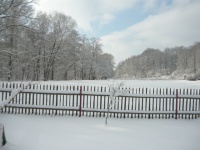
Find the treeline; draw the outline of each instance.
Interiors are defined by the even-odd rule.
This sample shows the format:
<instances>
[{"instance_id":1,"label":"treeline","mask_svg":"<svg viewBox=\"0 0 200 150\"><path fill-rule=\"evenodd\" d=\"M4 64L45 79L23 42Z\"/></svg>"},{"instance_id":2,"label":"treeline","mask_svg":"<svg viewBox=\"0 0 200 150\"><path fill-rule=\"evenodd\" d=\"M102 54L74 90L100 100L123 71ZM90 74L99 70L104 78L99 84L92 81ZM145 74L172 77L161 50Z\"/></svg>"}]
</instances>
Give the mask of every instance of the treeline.
<instances>
[{"instance_id":1,"label":"treeline","mask_svg":"<svg viewBox=\"0 0 200 150\"><path fill-rule=\"evenodd\" d=\"M80 79L98 79L104 77L111 78L114 74L114 59L112 55L102 52L102 45L99 38L89 38L79 33L76 29L76 21L71 17L61 13L56 12L49 14L42 12L37 12L34 10L35 0L1 0L0 5L0 80L57 80Z\"/></svg>"},{"instance_id":2,"label":"treeline","mask_svg":"<svg viewBox=\"0 0 200 150\"><path fill-rule=\"evenodd\" d=\"M142 54L137 56L133 56L129 58L124 61L120 62L116 69L116 77L119 78L149 78L167 76L171 78L199 78L200 76L200 42L196 43L191 46L187 47L180 46L182 47L167 48L163 51L156 49L149 48L145 50Z\"/></svg>"}]
</instances>

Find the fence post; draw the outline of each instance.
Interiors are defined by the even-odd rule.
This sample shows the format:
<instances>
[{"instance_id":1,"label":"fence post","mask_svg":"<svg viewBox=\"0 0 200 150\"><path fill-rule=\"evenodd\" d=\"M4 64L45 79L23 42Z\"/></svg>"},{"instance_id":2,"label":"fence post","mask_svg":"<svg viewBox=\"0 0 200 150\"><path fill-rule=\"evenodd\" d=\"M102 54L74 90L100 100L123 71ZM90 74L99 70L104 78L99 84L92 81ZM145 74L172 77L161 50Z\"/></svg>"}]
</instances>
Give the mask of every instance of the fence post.
<instances>
[{"instance_id":1,"label":"fence post","mask_svg":"<svg viewBox=\"0 0 200 150\"><path fill-rule=\"evenodd\" d=\"M175 119L179 118L177 117L178 115L178 89L176 89L176 112Z\"/></svg>"},{"instance_id":2,"label":"fence post","mask_svg":"<svg viewBox=\"0 0 200 150\"><path fill-rule=\"evenodd\" d=\"M81 113L82 109L81 111L82 105L82 86L80 86L80 99L79 112L79 117L81 117Z\"/></svg>"}]
</instances>

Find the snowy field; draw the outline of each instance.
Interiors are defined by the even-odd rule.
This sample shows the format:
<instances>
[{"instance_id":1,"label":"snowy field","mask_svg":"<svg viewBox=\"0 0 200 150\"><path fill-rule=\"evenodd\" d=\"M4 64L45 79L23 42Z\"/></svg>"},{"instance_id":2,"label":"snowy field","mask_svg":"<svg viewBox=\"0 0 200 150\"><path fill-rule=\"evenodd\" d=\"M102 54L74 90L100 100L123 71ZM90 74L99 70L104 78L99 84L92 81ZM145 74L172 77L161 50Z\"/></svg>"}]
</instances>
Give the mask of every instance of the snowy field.
<instances>
[{"instance_id":1,"label":"snowy field","mask_svg":"<svg viewBox=\"0 0 200 150\"><path fill-rule=\"evenodd\" d=\"M72 80L68 81L45 81L35 82L38 84L47 84L66 85L84 85L107 86L111 84L121 83L125 84L123 85L129 87L152 88L183 88L181 89L188 88L199 89L200 87L200 80L196 81L180 80ZM25 83L19 81L16 83ZM0 80L0 87L2 83Z\"/></svg>"},{"instance_id":2,"label":"snowy field","mask_svg":"<svg viewBox=\"0 0 200 150\"><path fill-rule=\"evenodd\" d=\"M3 122L5 126L6 137L8 142L3 148L3 150L79 150L123 150L121 149L128 150L199 150L200 146L199 142L200 138L200 119L188 120L176 120L172 119L168 120L162 120L155 119L151 120L145 119L117 119L109 118L109 122L108 126L104 126L104 118L71 117L67 116L62 117L56 116L39 116L17 115L11 115L1 114L0 117L1 122Z\"/></svg>"},{"instance_id":3,"label":"snowy field","mask_svg":"<svg viewBox=\"0 0 200 150\"><path fill-rule=\"evenodd\" d=\"M108 122L108 126L104 126L105 118L82 117L60 116L45 116L4 114L0 114L0 122L4 124L6 136L8 143L3 148L3 150L81 150L135 150L200 150L200 146L199 142L200 138L200 119L187 120L181 119L176 120L174 119L132 119L128 118L124 119L113 118L109 118ZM156 80L118 80L118 82L123 82L125 86L136 87L150 87L187 88L200 89L200 81L187 81L179 80L175 81L163 80L160 81ZM40 82L40 84L51 84L68 85L66 84L75 85L102 85L106 86L114 82L111 80L106 80L102 81L56 81Z\"/></svg>"},{"instance_id":4,"label":"snowy field","mask_svg":"<svg viewBox=\"0 0 200 150\"><path fill-rule=\"evenodd\" d=\"M107 86L114 83L123 83L125 86L130 87L153 88L153 87L156 88L160 87L163 88L200 88L200 80L196 81L178 80L76 80L74 81L57 81L39 82L42 84L47 84L45 83L51 84L55 84L64 85L68 84L75 85L94 85L99 86L104 85L102 86Z\"/></svg>"}]
</instances>

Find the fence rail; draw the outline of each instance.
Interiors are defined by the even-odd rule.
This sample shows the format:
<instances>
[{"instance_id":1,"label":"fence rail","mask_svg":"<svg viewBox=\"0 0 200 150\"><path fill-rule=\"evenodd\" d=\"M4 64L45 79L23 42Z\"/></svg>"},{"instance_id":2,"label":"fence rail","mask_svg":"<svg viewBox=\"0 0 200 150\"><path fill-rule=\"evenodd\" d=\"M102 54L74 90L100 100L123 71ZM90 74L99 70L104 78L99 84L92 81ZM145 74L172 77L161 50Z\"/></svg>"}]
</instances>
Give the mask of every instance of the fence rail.
<instances>
[{"instance_id":1,"label":"fence rail","mask_svg":"<svg viewBox=\"0 0 200 150\"><path fill-rule=\"evenodd\" d=\"M49 85L34 84L27 87L18 94L7 106L3 108L2 113L26 114L49 115L58 115L95 116L105 116L107 112L107 108L108 106L110 93L108 87L98 86L89 86L67 85L68 86ZM116 104L111 108L109 113L110 117L125 118L187 118L191 119L200 117L200 89L180 89L158 88L133 88L125 87L120 90L126 90L129 92L119 95L116 99ZM25 84L13 83L2 83L0 87L0 101L7 101L12 94L13 90L18 88L22 88L26 86Z\"/></svg>"}]
</instances>

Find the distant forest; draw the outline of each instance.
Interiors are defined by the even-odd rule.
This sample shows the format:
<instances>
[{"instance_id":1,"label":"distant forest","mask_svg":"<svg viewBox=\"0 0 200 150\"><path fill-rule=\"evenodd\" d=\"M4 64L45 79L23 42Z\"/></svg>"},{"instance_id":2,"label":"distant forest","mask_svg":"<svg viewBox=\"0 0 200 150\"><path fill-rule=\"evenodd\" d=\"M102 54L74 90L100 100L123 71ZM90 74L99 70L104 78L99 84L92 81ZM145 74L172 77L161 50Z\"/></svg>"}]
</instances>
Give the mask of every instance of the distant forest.
<instances>
[{"instance_id":1,"label":"distant forest","mask_svg":"<svg viewBox=\"0 0 200 150\"><path fill-rule=\"evenodd\" d=\"M44 12L37 12L33 9L36 4L36 0L4 0L0 2L0 80L5 80L9 81L16 80L63 80L90 79L88 80L100 79L104 77L110 78L114 76L114 58L111 54L103 53L100 39L95 37L89 38L79 33L76 29L76 21L71 17L61 13L56 12L48 14Z\"/></svg>"},{"instance_id":2,"label":"distant forest","mask_svg":"<svg viewBox=\"0 0 200 150\"><path fill-rule=\"evenodd\" d=\"M175 79L181 79L186 78L190 79L195 78L199 78L200 76L200 42L198 42L188 47L183 47L183 46L171 48L166 48L163 52L158 49L147 48L142 54L137 56L133 56L119 63L116 69L116 77L119 78L127 78L131 79L136 78L159 78L164 76L168 76L168 78Z\"/></svg>"}]
</instances>

